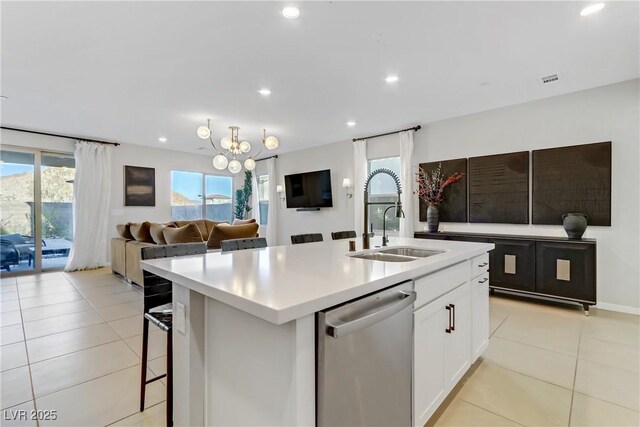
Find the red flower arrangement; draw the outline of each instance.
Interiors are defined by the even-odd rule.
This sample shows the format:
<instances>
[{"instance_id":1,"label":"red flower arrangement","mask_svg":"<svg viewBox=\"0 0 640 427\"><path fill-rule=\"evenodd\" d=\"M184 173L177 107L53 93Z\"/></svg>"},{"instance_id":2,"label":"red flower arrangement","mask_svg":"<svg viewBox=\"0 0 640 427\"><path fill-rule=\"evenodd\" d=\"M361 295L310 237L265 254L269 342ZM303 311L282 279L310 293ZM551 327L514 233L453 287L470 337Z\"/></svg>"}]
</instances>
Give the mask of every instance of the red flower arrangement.
<instances>
[{"instance_id":1,"label":"red flower arrangement","mask_svg":"<svg viewBox=\"0 0 640 427\"><path fill-rule=\"evenodd\" d=\"M429 205L438 206L444 201L444 191L446 187L462 179L465 175L465 173L457 172L448 177L444 177L441 172L441 163L439 163L437 168L432 170L430 174L421 168L419 168L419 171L416 175L416 181L419 185L416 193L420 199L421 199Z\"/></svg>"}]
</instances>

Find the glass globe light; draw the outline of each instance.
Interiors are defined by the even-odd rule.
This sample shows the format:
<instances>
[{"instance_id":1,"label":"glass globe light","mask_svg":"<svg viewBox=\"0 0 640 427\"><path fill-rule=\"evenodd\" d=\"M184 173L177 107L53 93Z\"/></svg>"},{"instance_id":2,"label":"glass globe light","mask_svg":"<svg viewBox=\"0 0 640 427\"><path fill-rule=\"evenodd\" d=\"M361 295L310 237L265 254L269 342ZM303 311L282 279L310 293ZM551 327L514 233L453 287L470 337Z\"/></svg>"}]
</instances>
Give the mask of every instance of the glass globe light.
<instances>
[{"instance_id":1,"label":"glass globe light","mask_svg":"<svg viewBox=\"0 0 640 427\"><path fill-rule=\"evenodd\" d=\"M270 136L265 139L264 144L265 145L267 149L272 150L277 148L279 144L279 143L278 139L274 136Z\"/></svg>"},{"instance_id":2,"label":"glass globe light","mask_svg":"<svg viewBox=\"0 0 640 427\"><path fill-rule=\"evenodd\" d=\"M244 168L250 171L254 170L256 166L256 164L255 160L251 158L247 158L244 162Z\"/></svg>"},{"instance_id":3,"label":"glass globe light","mask_svg":"<svg viewBox=\"0 0 640 427\"><path fill-rule=\"evenodd\" d=\"M210 129L206 126L199 126L197 130L197 136L202 139L208 139L211 133Z\"/></svg>"},{"instance_id":4,"label":"glass globe light","mask_svg":"<svg viewBox=\"0 0 640 427\"><path fill-rule=\"evenodd\" d=\"M239 148L242 153L246 153L250 151L251 149L251 144L247 141L243 141L239 143Z\"/></svg>"},{"instance_id":5,"label":"glass globe light","mask_svg":"<svg viewBox=\"0 0 640 427\"><path fill-rule=\"evenodd\" d=\"M214 167L219 170L224 170L227 166L229 162L228 161L227 157L221 154L219 154L214 157L212 162Z\"/></svg>"},{"instance_id":6,"label":"glass globe light","mask_svg":"<svg viewBox=\"0 0 640 427\"><path fill-rule=\"evenodd\" d=\"M242 167L241 163L238 160L234 159L230 161L228 165L228 169L231 173L235 174L241 171Z\"/></svg>"},{"instance_id":7,"label":"glass globe light","mask_svg":"<svg viewBox=\"0 0 640 427\"><path fill-rule=\"evenodd\" d=\"M223 137L220 142L222 147L222 148L227 150L231 147L232 143L232 139L229 137Z\"/></svg>"}]
</instances>

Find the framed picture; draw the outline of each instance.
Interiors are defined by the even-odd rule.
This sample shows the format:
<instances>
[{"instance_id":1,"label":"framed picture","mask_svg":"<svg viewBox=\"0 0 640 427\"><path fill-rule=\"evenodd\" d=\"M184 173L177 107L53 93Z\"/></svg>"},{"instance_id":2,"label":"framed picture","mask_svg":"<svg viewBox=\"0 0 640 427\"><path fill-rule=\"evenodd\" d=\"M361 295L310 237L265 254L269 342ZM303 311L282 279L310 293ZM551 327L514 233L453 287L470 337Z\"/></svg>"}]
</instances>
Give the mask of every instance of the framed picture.
<instances>
[{"instance_id":1,"label":"framed picture","mask_svg":"<svg viewBox=\"0 0 640 427\"><path fill-rule=\"evenodd\" d=\"M492 223L529 224L529 151L522 152L510 153L469 158L468 162L469 196L469 219L471 223Z\"/></svg>"},{"instance_id":2,"label":"framed picture","mask_svg":"<svg viewBox=\"0 0 640 427\"><path fill-rule=\"evenodd\" d=\"M537 150L533 150L533 191L532 195L533 207L533 224L562 224L562 215L571 212L583 213L588 215L588 225L611 226L611 171L612 145L610 141L606 142Z\"/></svg>"},{"instance_id":3,"label":"framed picture","mask_svg":"<svg viewBox=\"0 0 640 427\"><path fill-rule=\"evenodd\" d=\"M445 188L444 197L444 201L439 208L439 218L441 222L461 222L466 223L468 218L467 213L467 177L466 175L456 183ZM458 171L467 174L467 158L461 159L445 160L441 161L424 163L419 164L420 168L428 172L430 172L435 169L441 164L441 171L444 176L450 176ZM419 222L427 222L427 205L421 198L419 201Z\"/></svg>"},{"instance_id":4,"label":"framed picture","mask_svg":"<svg viewBox=\"0 0 640 427\"><path fill-rule=\"evenodd\" d=\"M155 206L155 168L150 168L124 165L124 206Z\"/></svg>"}]
</instances>

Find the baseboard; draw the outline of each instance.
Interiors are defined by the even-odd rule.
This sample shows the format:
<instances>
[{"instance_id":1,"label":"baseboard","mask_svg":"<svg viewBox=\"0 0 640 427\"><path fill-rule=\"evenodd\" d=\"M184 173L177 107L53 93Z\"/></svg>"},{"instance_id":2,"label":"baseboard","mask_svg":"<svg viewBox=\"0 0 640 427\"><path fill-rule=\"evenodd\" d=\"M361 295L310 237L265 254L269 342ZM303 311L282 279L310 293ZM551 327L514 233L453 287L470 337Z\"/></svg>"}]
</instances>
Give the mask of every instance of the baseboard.
<instances>
[{"instance_id":1,"label":"baseboard","mask_svg":"<svg viewBox=\"0 0 640 427\"><path fill-rule=\"evenodd\" d=\"M613 311L623 313L636 315L640 315L640 308L636 307L613 304L608 303L598 302L595 308L609 311Z\"/></svg>"}]
</instances>

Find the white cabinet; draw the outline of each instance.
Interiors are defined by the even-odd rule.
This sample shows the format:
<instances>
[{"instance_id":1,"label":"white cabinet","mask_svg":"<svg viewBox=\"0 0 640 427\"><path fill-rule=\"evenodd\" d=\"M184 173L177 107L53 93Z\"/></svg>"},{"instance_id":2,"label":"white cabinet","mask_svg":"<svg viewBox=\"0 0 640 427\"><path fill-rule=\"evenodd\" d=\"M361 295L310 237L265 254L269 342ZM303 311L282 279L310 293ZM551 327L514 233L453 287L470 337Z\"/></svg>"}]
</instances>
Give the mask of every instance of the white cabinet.
<instances>
[{"instance_id":1,"label":"white cabinet","mask_svg":"<svg viewBox=\"0 0 640 427\"><path fill-rule=\"evenodd\" d=\"M471 363L474 363L487 347L489 336L489 273L485 273L475 278L471 282L471 314L472 318L471 325Z\"/></svg>"},{"instance_id":2,"label":"white cabinet","mask_svg":"<svg viewBox=\"0 0 640 427\"><path fill-rule=\"evenodd\" d=\"M414 312L414 426L423 426L466 371L470 365L470 317L471 313L469 283L467 282L419 309Z\"/></svg>"}]
</instances>

